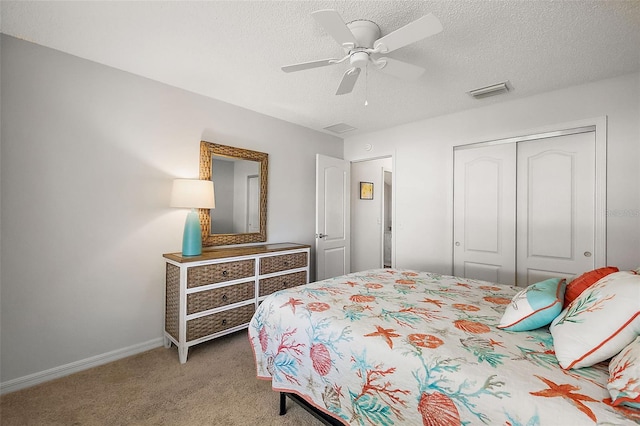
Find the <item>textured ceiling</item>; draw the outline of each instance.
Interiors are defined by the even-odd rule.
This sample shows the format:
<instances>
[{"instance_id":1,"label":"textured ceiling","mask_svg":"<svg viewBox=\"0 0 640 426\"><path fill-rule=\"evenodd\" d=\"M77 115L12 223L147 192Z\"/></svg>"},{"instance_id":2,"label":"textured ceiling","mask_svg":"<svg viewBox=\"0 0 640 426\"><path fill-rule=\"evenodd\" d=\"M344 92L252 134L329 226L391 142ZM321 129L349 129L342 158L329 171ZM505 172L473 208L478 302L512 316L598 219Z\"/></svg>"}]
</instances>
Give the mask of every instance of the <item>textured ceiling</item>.
<instances>
[{"instance_id":1,"label":"textured ceiling","mask_svg":"<svg viewBox=\"0 0 640 426\"><path fill-rule=\"evenodd\" d=\"M167 2L145 1L122 2L74 1L2 1L0 12L1 31L7 34L317 130L339 123L347 123L357 129L342 135L347 136L568 86L640 71L640 1L233 1ZM441 33L393 52L388 56L427 68L418 81L404 81L373 70L361 76L352 94L338 96L333 95L348 64L343 64L286 74L279 69L282 65L341 56L344 51L309 14L318 9L336 9L346 21L366 19L376 22L384 35L428 13L436 14L445 29ZM478 100L468 97L466 91L509 79L513 90L505 95Z\"/></svg>"}]
</instances>

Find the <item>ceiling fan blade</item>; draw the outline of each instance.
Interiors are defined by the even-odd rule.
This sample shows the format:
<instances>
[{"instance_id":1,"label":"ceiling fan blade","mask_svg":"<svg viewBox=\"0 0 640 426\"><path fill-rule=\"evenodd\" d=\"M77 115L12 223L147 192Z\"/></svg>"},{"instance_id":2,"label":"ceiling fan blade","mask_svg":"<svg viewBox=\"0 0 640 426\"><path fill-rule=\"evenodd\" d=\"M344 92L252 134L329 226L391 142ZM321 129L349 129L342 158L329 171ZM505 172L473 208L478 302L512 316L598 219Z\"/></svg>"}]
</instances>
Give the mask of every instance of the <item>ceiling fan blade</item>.
<instances>
[{"instance_id":1,"label":"ceiling fan blade","mask_svg":"<svg viewBox=\"0 0 640 426\"><path fill-rule=\"evenodd\" d=\"M353 89L360 73L360 68L355 68L355 67L347 70L344 74L341 82L337 90L336 95L340 95L350 93Z\"/></svg>"},{"instance_id":2,"label":"ceiling fan blade","mask_svg":"<svg viewBox=\"0 0 640 426\"><path fill-rule=\"evenodd\" d=\"M350 50L356 46L357 42L352 32L347 26L340 15L336 10L326 9L328 10L320 10L312 13L311 15L315 18L318 23L322 25L329 35L330 35L343 47Z\"/></svg>"},{"instance_id":3,"label":"ceiling fan blade","mask_svg":"<svg viewBox=\"0 0 640 426\"><path fill-rule=\"evenodd\" d=\"M381 71L399 78L408 79L417 79L425 72L424 68L388 57L378 58L376 63L380 68Z\"/></svg>"},{"instance_id":4,"label":"ceiling fan blade","mask_svg":"<svg viewBox=\"0 0 640 426\"><path fill-rule=\"evenodd\" d=\"M335 64L338 59L332 59L326 59L313 61L302 63L294 64L281 67L282 71L289 73L303 70L321 67Z\"/></svg>"},{"instance_id":5,"label":"ceiling fan blade","mask_svg":"<svg viewBox=\"0 0 640 426\"><path fill-rule=\"evenodd\" d=\"M432 14L428 14L406 25L377 40L374 44L374 49L380 48L380 53L387 53L441 32L443 28L438 18Z\"/></svg>"}]
</instances>

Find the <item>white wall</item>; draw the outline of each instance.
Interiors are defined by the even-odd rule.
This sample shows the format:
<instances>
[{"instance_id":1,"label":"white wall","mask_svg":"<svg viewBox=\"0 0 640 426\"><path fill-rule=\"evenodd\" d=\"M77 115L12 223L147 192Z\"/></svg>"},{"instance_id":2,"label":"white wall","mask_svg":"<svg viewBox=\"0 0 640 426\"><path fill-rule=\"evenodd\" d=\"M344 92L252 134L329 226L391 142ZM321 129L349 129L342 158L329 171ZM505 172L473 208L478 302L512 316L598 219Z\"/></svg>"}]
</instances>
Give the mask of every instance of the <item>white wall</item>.
<instances>
[{"instance_id":1,"label":"white wall","mask_svg":"<svg viewBox=\"0 0 640 426\"><path fill-rule=\"evenodd\" d=\"M570 123L605 116L608 120L607 187L607 236L608 264L624 268L634 268L640 265L640 129L640 74L632 74L525 98L479 108L411 123L377 132L352 137L345 140L345 159L352 161L389 155L395 155L394 176L396 266L445 273L452 272L452 146L521 135ZM371 151L364 150L367 143L373 145Z\"/></svg>"},{"instance_id":2,"label":"white wall","mask_svg":"<svg viewBox=\"0 0 640 426\"><path fill-rule=\"evenodd\" d=\"M179 251L186 211L168 207L172 178L198 176L200 139L269 153L268 242L314 243L315 153L341 157L343 145L340 139L33 44L3 35L1 70L1 218L1 380L3 384L55 370L83 360L160 345L163 326L164 253Z\"/></svg>"},{"instance_id":3,"label":"white wall","mask_svg":"<svg viewBox=\"0 0 640 426\"><path fill-rule=\"evenodd\" d=\"M351 169L351 271L353 272L382 267L382 245L383 231L382 227L383 213L383 169L392 170L392 158L386 158L352 163ZM372 182L374 186L373 200L363 200L359 199L360 191L360 182Z\"/></svg>"}]
</instances>

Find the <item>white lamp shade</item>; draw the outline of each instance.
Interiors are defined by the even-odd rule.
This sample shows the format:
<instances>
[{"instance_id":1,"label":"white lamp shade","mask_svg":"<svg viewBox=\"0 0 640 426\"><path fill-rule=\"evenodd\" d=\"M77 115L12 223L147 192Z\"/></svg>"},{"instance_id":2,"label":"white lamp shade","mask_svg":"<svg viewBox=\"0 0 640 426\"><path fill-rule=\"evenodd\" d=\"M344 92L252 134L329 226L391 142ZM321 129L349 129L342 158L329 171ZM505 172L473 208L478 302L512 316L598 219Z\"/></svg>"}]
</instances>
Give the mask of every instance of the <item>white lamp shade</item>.
<instances>
[{"instance_id":1,"label":"white lamp shade","mask_svg":"<svg viewBox=\"0 0 640 426\"><path fill-rule=\"evenodd\" d=\"M214 185L212 181L192 179L175 179L173 183L170 206L182 208L199 208L206 209L215 208Z\"/></svg>"}]
</instances>

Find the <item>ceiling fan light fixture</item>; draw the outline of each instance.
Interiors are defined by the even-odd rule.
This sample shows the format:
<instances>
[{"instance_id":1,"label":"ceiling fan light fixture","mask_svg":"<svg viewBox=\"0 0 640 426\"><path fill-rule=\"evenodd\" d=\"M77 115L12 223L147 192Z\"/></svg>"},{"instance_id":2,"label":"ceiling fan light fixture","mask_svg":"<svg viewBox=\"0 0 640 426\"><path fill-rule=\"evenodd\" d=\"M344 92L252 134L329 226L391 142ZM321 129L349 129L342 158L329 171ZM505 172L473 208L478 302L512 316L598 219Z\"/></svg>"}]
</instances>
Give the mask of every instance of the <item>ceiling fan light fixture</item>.
<instances>
[{"instance_id":1,"label":"ceiling fan light fixture","mask_svg":"<svg viewBox=\"0 0 640 426\"><path fill-rule=\"evenodd\" d=\"M345 133L351 131L356 130L356 128L352 126L345 123L339 123L324 128L324 129L338 134Z\"/></svg>"},{"instance_id":2,"label":"ceiling fan light fixture","mask_svg":"<svg viewBox=\"0 0 640 426\"><path fill-rule=\"evenodd\" d=\"M335 9L326 9L312 12L312 16L317 22L345 51L346 55L341 59L334 58L324 59L284 66L280 68L286 73L344 63L348 58L350 67L344 73L335 95L343 95L352 92L362 69L368 70L368 65L371 61L378 70L395 77L407 79L417 79L424 73L424 68L389 57L379 58L370 56L382 53L386 54L441 32L443 28L438 18L430 13L399 28L392 32L381 37L380 27L373 21L360 19L345 23L341 15Z\"/></svg>"},{"instance_id":3,"label":"ceiling fan light fixture","mask_svg":"<svg viewBox=\"0 0 640 426\"><path fill-rule=\"evenodd\" d=\"M509 92L510 89L508 80L503 82L484 87L471 90L467 92L470 96L476 99L480 99L501 94Z\"/></svg>"}]
</instances>

